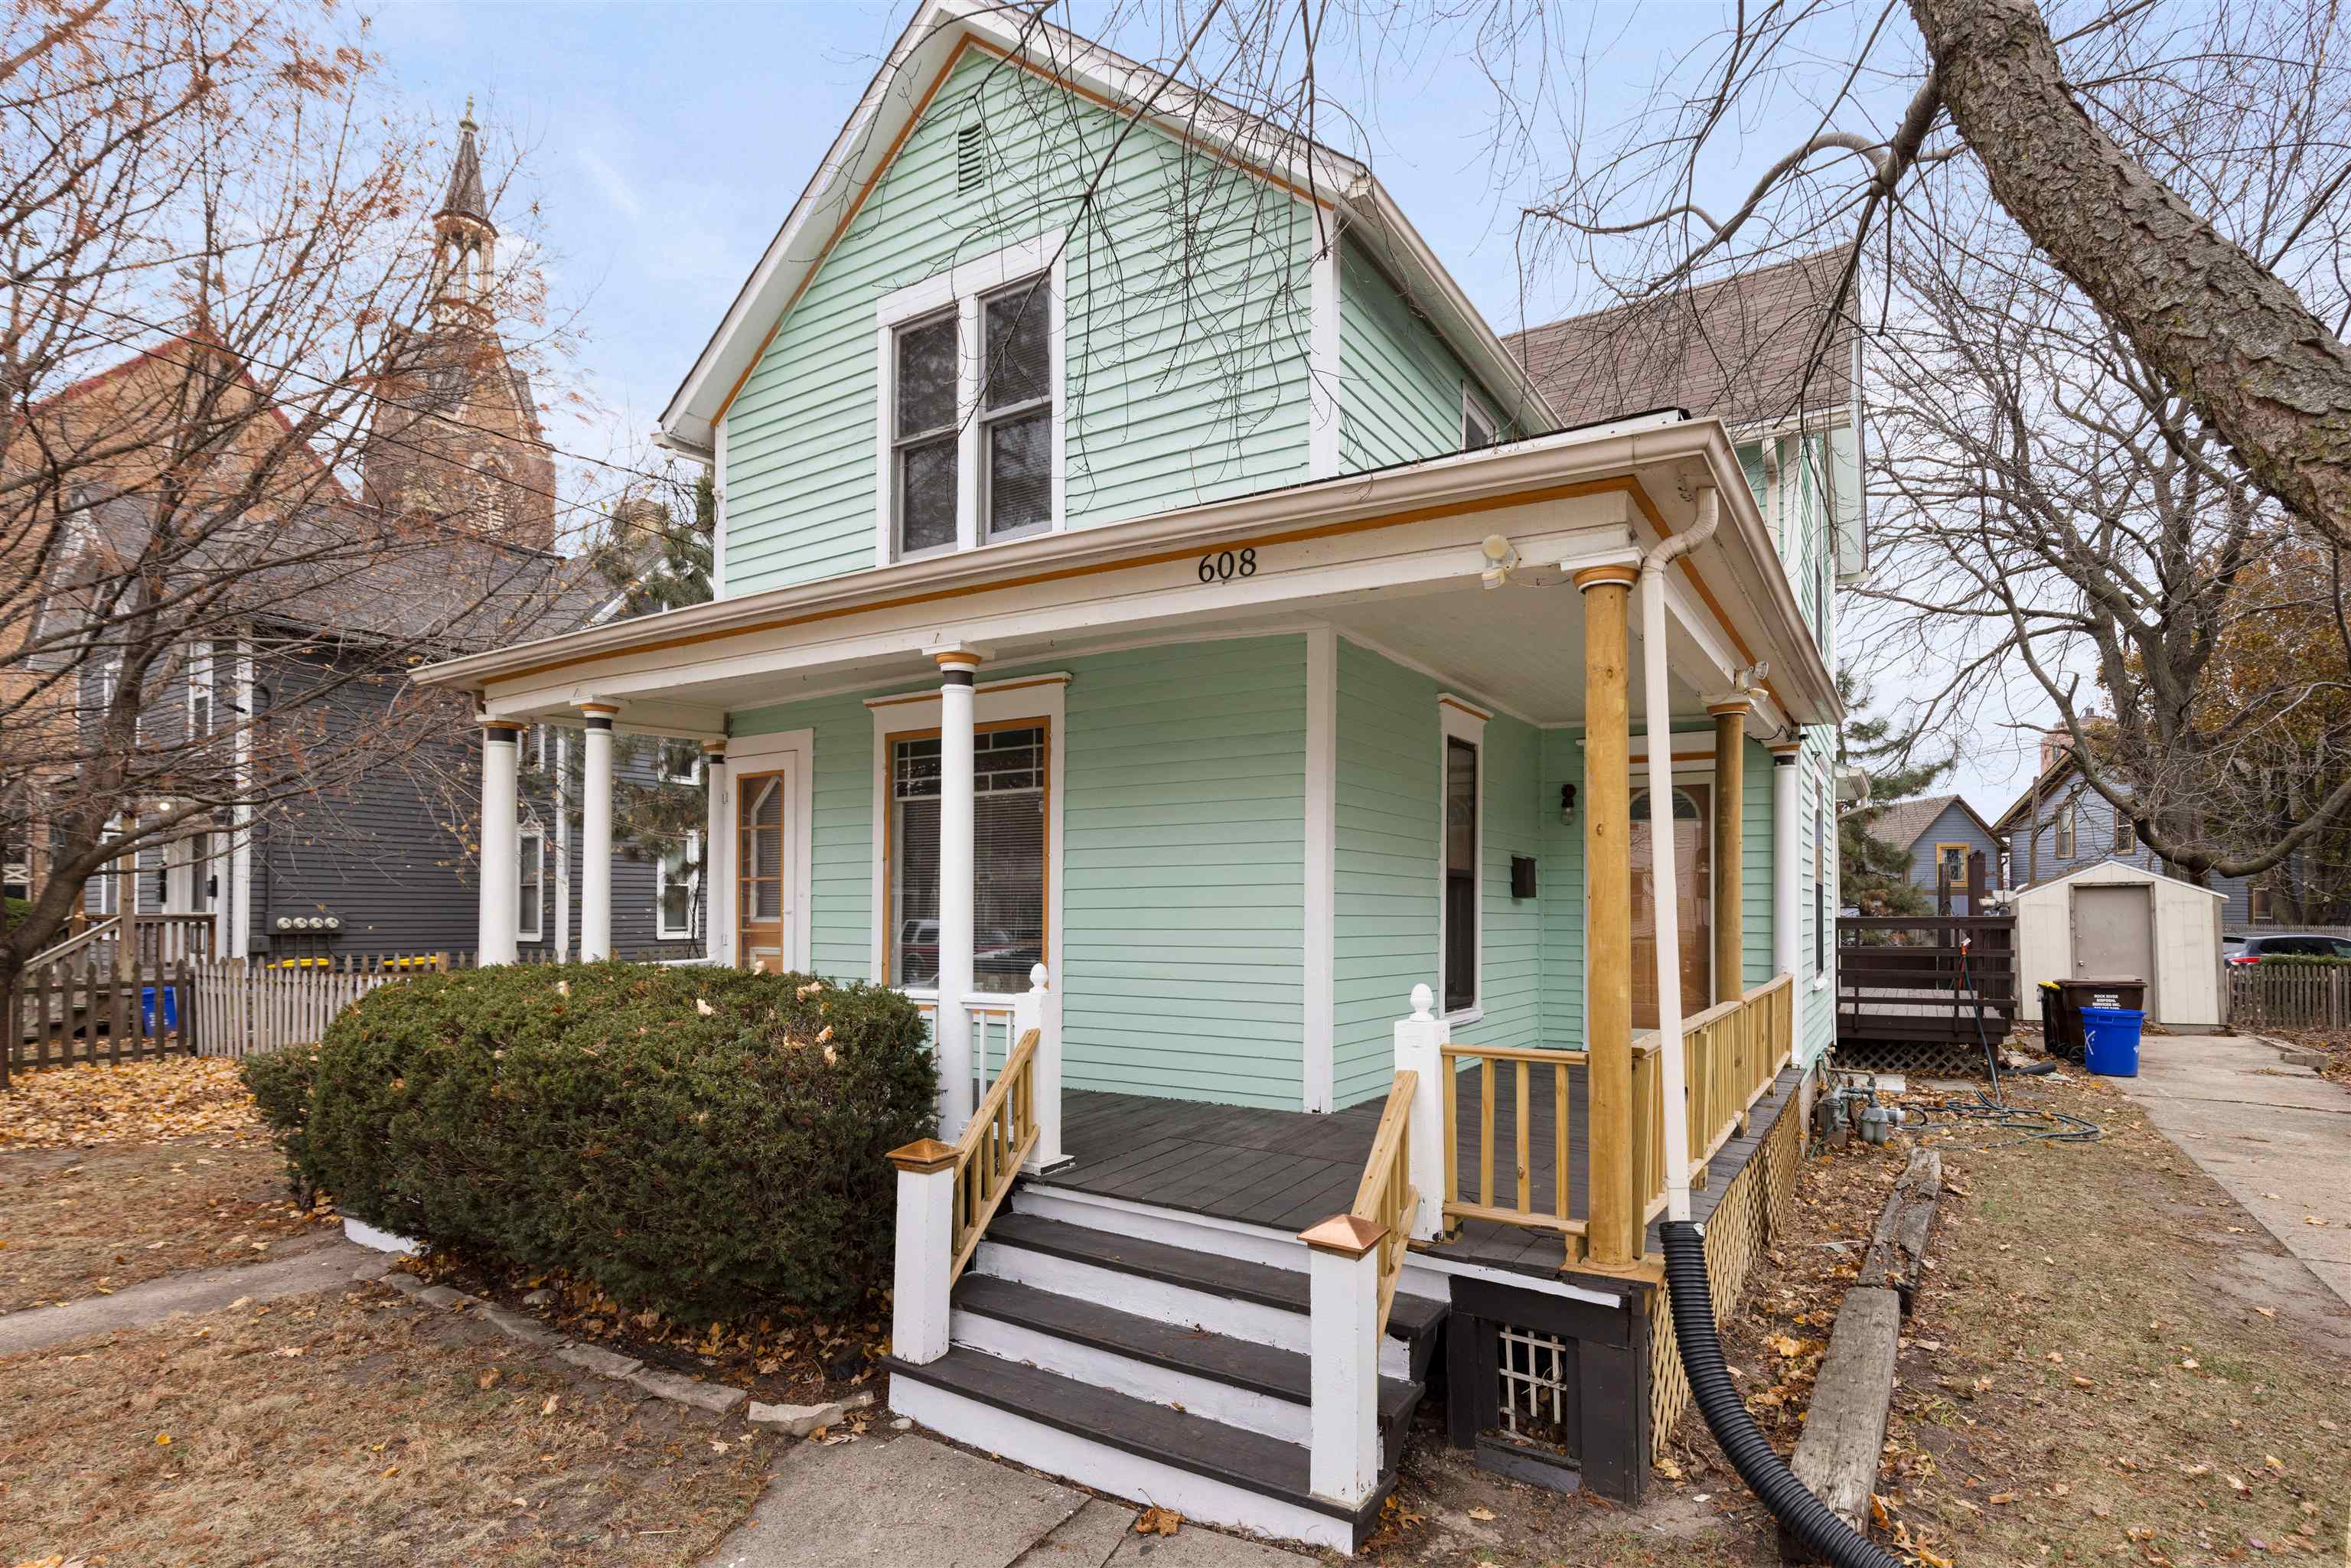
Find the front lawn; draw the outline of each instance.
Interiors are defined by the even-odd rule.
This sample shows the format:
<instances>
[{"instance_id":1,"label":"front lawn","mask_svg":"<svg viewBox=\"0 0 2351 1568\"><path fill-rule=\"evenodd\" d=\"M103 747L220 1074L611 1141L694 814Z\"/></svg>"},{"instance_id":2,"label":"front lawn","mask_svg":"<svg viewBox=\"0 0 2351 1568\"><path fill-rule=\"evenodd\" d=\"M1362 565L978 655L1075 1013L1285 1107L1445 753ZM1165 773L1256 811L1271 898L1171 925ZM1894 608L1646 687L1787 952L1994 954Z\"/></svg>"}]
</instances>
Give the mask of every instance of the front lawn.
<instances>
[{"instance_id":1,"label":"front lawn","mask_svg":"<svg viewBox=\"0 0 2351 1568\"><path fill-rule=\"evenodd\" d=\"M778 1438L569 1368L458 1313L420 1308L380 1286L208 1313L0 1361L0 1562L70 1560L110 1568L479 1563L647 1568L694 1563L751 1505Z\"/></svg>"}]
</instances>

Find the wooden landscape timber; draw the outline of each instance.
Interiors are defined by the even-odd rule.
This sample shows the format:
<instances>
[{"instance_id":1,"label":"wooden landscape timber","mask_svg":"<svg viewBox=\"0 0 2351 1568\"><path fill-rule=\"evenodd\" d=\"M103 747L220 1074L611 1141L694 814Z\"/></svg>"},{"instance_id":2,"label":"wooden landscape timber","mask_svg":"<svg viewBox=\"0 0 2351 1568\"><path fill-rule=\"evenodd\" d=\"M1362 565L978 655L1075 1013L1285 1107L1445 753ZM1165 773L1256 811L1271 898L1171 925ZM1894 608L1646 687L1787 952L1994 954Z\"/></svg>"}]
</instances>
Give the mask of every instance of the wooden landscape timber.
<instances>
[{"instance_id":1,"label":"wooden landscape timber","mask_svg":"<svg viewBox=\"0 0 2351 1568\"><path fill-rule=\"evenodd\" d=\"M1844 1297L1790 1469L1823 1504L1865 1537L1872 1522L1871 1505L1887 1427L1902 1318L1909 1309L1940 1185L1940 1156L1933 1150L1917 1149L1883 1208L1856 1283ZM1779 1546L1784 1563L1802 1563L1820 1561L1802 1542L1782 1528Z\"/></svg>"}]
</instances>

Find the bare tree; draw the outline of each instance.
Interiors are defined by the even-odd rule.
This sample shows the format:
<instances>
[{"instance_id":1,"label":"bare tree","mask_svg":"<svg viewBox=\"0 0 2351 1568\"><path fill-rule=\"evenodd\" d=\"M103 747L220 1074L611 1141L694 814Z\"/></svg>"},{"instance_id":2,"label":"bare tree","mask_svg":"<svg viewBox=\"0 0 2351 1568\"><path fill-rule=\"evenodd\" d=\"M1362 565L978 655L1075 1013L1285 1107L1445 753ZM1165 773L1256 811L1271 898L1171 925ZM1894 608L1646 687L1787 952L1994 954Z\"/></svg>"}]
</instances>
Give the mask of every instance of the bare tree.
<instances>
[{"instance_id":1,"label":"bare tree","mask_svg":"<svg viewBox=\"0 0 2351 1568\"><path fill-rule=\"evenodd\" d=\"M452 336L413 329L456 298L420 220L431 210L427 140L382 102L363 35L266 0L129 0L82 8L16 0L0 67L0 837L39 870L28 907L0 916L0 1018L10 1019L22 967L75 919L89 882L201 833L218 856L287 802L326 802L465 721L392 691L427 653L517 636L571 579L565 562L478 532L465 509L378 506L359 485L360 455L414 423L380 418L385 388L415 387L439 371ZM471 277L463 308L481 319L533 319L539 304L533 274ZM371 693L371 722L338 722Z\"/></svg>"}]
</instances>

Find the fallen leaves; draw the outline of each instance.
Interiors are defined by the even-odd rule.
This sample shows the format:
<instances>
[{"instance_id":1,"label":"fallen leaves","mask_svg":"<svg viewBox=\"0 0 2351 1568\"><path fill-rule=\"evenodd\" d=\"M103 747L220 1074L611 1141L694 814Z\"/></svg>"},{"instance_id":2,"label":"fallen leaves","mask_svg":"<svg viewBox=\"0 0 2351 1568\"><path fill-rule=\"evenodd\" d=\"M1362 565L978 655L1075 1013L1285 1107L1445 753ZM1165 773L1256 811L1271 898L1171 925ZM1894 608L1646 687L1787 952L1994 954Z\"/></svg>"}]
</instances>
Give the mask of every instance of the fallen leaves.
<instances>
[{"instance_id":1,"label":"fallen leaves","mask_svg":"<svg viewBox=\"0 0 2351 1568\"><path fill-rule=\"evenodd\" d=\"M263 1126L233 1059L174 1056L145 1062L42 1068L15 1073L9 1093L0 1096L0 1148L78 1148L124 1143L150 1143L186 1137L260 1133Z\"/></svg>"},{"instance_id":2,"label":"fallen leaves","mask_svg":"<svg viewBox=\"0 0 2351 1568\"><path fill-rule=\"evenodd\" d=\"M1176 1534L1183 1521L1183 1516L1176 1511L1155 1506L1144 1510L1137 1515L1133 1526L1134 1533L1165 1537Z\"/></svg>"}]
</instances>

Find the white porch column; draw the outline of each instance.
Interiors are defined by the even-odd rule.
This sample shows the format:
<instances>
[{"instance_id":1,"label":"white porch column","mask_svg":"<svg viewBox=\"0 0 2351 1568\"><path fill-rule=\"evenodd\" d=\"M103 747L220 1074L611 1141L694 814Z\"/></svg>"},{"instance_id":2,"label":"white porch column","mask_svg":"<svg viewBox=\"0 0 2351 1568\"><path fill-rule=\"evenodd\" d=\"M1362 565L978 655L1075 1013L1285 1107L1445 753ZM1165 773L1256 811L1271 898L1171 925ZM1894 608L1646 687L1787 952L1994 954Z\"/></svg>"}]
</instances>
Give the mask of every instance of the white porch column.
<instances>
[{"instance_id":1,"label":"white porch column","mask_svg":"<svg viewBox=\"0 0 2351 1568\"><path fill-rule=\"evenodd\" d=\"M1801 841L1801 742L1776 743L1770 748L1773 765L1773 962L1775 973L1800 974L1801 887L1802 873ZM1791 992L1793 1036L1800 1042L1803 1037L1802 1019L1807 988L1797 982Z\"/></svg>"},{"instance_id":2,"label":"white porch column","mask_svg":"<svg viewBox=\"0 0 2351 1568\"><path fill-rule=\"evenodd\" d=\"M973 1113L973 1060L967 999L973 987L976 777L974 716L974 687L978 658L974 652L959 648L934 653L941 671L941 762L939 938L935 1039L941 1081L940 1129L944 1137L958 1138Z\"/></svg>"},{"instance_id":3,"label":"white porch column","mask_svg":"<svg viewBox=\"0 0 2351 1568\"><path fill-rule=\"evenodd\" d=\"M1062 1145L1062 1058L1058 1000L1050 988L1047 967L1039 962L1030 968L1030 988L1015 998L1012 1045L1032 1028L1040 1033L1032 1071L1038 1140L1026 1169L1040 1174L1068 1162Z\"/></svg>"},{"instance_id":4,"label":"white porch column","mask_svg":"<svg viewBox=\"0 0 2351 1568\"><path fill-rule=\"evenodd\" d=\"M611 957L612 788L613 716L618 709L607 705L581 704L583 719L582 873L580 957L583 962L597 962Z\"/></svg>"},{"instance_id":5,"label":"white porch column","mask_svg":"<svg viewBox=\"0 0 2351 1568\"><path fill-rule=\"evenodd\" d=\"M517 814L518 739L523 725L505 721L486 721L483 725L482 772L483 794L480 832L480 865L477 962L482 965L512 963L517 956L519 885Z\"/></svg>"},{"instance_id":6,"label":"white porch column","mask_svg":"<svg viewBox=\"0 0 2351 1568\"><path fill-rule=\"evenodd\" d=\"M1444 1230L1443 1095L1454 1090L1442 1053L1447 1026L1433 1014L1434 992L1426 984L1418 984L1411 991L1412 1013L1394 1025L1395 1067L1398 1072L1409 1071L1417 1074L1406 1139L1410 1180L1420 1195L1410 1226L1410 1238L1419 1241L1437 1238Z\"/></svg>"},{"instance_id":7,"label":"white porch column","mask_svg":"<svg viewBox=\"0 0 2351 1568\"><path fill-rule=\"evenodd\" d=\"M1377 1484L1381 1465L1378 1423L1379 1245L1387 1234L1384 1226L1350 1214L1338 1214L1310 1228L1300 1235L1310 1249L1310 1490L1351 1509L1366 1500Z\"/></svg>"},{"instance_id":8,"label":"white porch column","mask_svg":"<svg viewBox=\"0 0 2351 1568\"><path fill-rule=\"evenodd\" d=\"M892 1354L914 1364L944 1357L949 1347L955 1148L933 1139L923 1139L893 1151L886 1156L898 1172L892 1336Z\"/></svg>"},{"instance_id":9,"label":"white porch column","mask_svg":"<svg viewBox=\"0 0 2351 1568\"><path fill-rule=\"evenodd\" d=\"M707 812L699 888L705 955L714 964L731 963L730 937L731 928L725 871L729 864L730 807L725 771L726 742L706 740L702 747Z\"/></svg>"}]
</instances>

